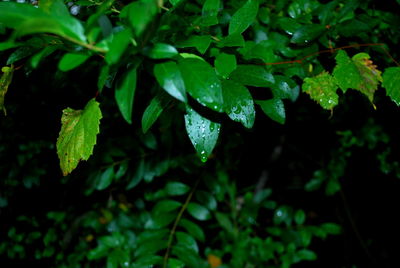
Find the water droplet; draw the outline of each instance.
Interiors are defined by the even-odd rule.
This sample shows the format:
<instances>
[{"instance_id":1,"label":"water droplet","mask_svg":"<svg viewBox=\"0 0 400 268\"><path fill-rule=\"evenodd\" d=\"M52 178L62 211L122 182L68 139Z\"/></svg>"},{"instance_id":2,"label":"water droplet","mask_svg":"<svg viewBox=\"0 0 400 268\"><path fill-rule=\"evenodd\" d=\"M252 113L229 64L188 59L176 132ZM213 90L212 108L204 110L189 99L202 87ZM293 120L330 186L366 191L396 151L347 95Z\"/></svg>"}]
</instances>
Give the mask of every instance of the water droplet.
<instances>
[{"instance_id":1,"label":"water droplet","mask_svg":"<svg viewBox=\"0 0 400 268\"><path fill-rule=\"evenodd\" d=\"M280 210L279 209L276 213L277 216L280 217L283 215L282 211Z\"/></svg>"},{"instance_id":2,"label":"water droplet","mask_svg":"<svg viewBox=\"0 0 400 268\"><path fill-rule=\"evenodd\" d=\"M129 262L124 262L123 265L125 267L129 267Z\"/></svg>"},{"instance_id":3,"label":"water droplet","mask_svg":"<svg viewBox=\"0 0 400 268\"><path fill-rule=\"evenodd\" d=\"M206 153L203 149L200 153L200 156L201 160L203 163L207 161L208 157L207 159Z\"/></svg>"},{"instance_id":4,"label":"water droplet","mask_svg":"<svg viewBox=\"0 0 400 268\"><path fill-rule=\"evenodd\" d=\"M217 110L218 108L218 106L216 105L214 105L214 109Z\"/></svg>"}]
</instances>

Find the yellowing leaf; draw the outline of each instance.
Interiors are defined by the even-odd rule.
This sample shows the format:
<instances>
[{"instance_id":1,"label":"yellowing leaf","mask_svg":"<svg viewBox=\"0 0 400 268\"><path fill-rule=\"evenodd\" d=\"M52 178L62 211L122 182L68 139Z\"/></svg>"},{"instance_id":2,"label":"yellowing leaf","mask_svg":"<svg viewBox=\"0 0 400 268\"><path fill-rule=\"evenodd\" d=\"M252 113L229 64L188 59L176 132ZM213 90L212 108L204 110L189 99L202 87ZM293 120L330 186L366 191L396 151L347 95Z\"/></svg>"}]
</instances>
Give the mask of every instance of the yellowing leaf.
<instances>
[{"instance_id":1,"label":"yellowing leaf","mask_svg":"<svg viewBox=\"0 0 400 268\"><path fill-rule=\"evenodd\" d=\"M334 78L327 72L324 72L312 78L305 78L302 88L303 92L309 94L311 98L321 105L322 108L330 110L338 104L338 96L336 92L338 87Z\"/></svg>"},{"instance_id":2,"label":"yellowing leaf","mask_svg":"<svg viewBox=\"0 0 400 268\"><path fill-rule=\"evenodd\" d=\"M14 70L13 66L11 64L11 68L6 66L1 69L2 73L3 73L0 78L0 109L3 110L3 111L6 116L6 110L4 104L4 102L5 96L8 90L8 88L11 83Z\"/></svg>"},{"instance_id":3,"label":"yellowing leaf","mask_svg":"<svg viewBox=\"0 0 400 268\"><path fill-rule=\"evenodd\" d=\"M93 148L96 143L96 136L99 132L99 126L102 116L99 104L95 99L91 99L87 104L83 110L75 110L68 108L63 110L63 114L61 119L62 127L57 140L57 153L60 160L60 166L64 176L72 172L77 166L80 160L88 160L93 151Z\"/></svg>"},{"instance_id":4,"label":"yellowing leaf","mask_svg":"<svg viewBox=\"0 0 400 268\"><path fill-rule=\"evenodd\" d=\"M210 265L212 268L216 268L220 266L221 264L222 266L222 261L219 257L212 254L210 254L207 256L207 260Z\"/></svg>"}]
</instances>

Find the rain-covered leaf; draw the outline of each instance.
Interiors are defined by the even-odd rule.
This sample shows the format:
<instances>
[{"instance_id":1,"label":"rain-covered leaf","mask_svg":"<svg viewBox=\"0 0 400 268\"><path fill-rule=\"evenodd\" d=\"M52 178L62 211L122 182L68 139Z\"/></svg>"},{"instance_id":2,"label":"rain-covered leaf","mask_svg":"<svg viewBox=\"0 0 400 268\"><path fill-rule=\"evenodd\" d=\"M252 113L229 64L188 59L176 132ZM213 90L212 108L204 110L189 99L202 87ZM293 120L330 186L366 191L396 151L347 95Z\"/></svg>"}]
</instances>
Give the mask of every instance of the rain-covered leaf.
<instances>
[{"instance_id":1,"label":"rain-covered leaf","mask_svg":"<svg viewBox=\"0 0 400 268\"><path fill-rule=\"evenodd\" d=\"M236 62L236 58L235 55L223 53L220 53L216 58L214 63L216 70L218 74L225 78L228 77L231 72L235 70L237 66Z\"/></svg>"},{"instance_id":2,"label":"rain-covered leaf","mask_svg":"<svg viewBox=\"0 0 400 268\"><path fill-rule=\"evenodd\" d=\"M338 88L335 78L331 76L328 72L323 72L315 77L309 78L305 78L302 88L303 92L304 92L310 95L311 99L315 100L323 109L331 110L338 104L339 98L338 94L336 92Z\"/></svg>"},{"instance_id":3,"label":"rain-covered leaf","mask_svg":"<svg viewBox=\"0 0 400 268\"><path fill-rule=\"evenodd\" d=\"M187 102L186 90L182 76L177 64L171 60L167 62L154 65L154 74L160 86L168 93L173 97L183 102Z\"/></svg>"},{"instance_id":4,"label":"rain-covered leaf","mask_svg":"<svg viewBox=\"0 0 400 268\"><path fill-rule=\"evenodd\" d=\"M198 59L192 58L187 58L179 61L179 67L182 74L186 89L189 94L201 104L209 108L218 112L223 112L223 100L222 93L221 84L216 74L214 69L206 62Z\"/></svg>"},{"instance_id":5,"label":"rain-covered leaf","mask_svg":"<svg viewBox=\"0 0 400 268\"><path fill-rule=\"evenodd\" d=\"M258 0L247 0L247 2L240 8L234 13L230 21L228 30L229 34L238 33L242 33L255 21L258 11L259 5Z\"/></svg>"},{"instance_id":6,"label":"rain-covered leaf","mask_svg":"<svg viewBox=\"0 0 400 268\"><path fill-rule=\"evenodd\" d=\"M188 213L196 219L202 221L204 221L210 219L211 217L210 211L205 207L199 204L195 203L189 203L189 206L188 204L187 209Z\"/></svg>"},{"instance_id":7,"label":"rain-covered leaf","mask_svg":"<svg viewBox=\"0 0 400 268\"><path fill-rule=\"evenodd\" d=\"M178 52L174 46L168 44L160 43L156 43L155 45L151 47L147 47L143 52L144 54L150 58L155 59L166 59L171 58L179 54L178 53Z\"/></svg>"},{"instance_id":8,"label":"rain-covered leaf","mask_svg":"<svg viewBox=\"0 0 400 268\"><path fill-rule=\"evenodd\" d=\"M5 115L7 114L6 111L4 104L5 98L5 96L8 90L10 83L11 85L14 69L14 67L13 66L9 67L5 66L1 68L1 71L2 73L0 77L0 110L4 110L3 111Z\"/></svg>"},{"instance_id":9,"label":"rain-covered leaf","mask_svg":"<svg viewBox=\"0 0 400 268\"><path fill-rule=\"evenodd\" d=\"M381 73L372 62L369 55L365 53L359 53L355 55L351 58L349 58L346 52L340 49L335 59L337 64L334 69L333 74L340 88L345 92L349 88L357 90L366 95L372 103L374 94L377 89L379 84L382 80Z\"/></svg>"},{"instance_id":10,"label":"rain-covered leaf","mask_svg":"<svg viewBox=\"0 0 400 268\"><path fill-rule=\"evenodd\" d=\"M242 123L246 128L250 128L253 126L255 118L255 112L253 99L250 93L246 87L239 84L233 81L229 80L222 80L222 89L225 107L225 111L232 120L238 122Z\"/></svg>"},{"instance_id":11,"label":"rain-covered leaf","mask_svg":"<svg viewBox=\"0 0 400 268\"><path fill-rule=\"evenodd\" d=\"M268 87L272 86L275 82L275 80L271 73L266 70L264 66L250 65L238 65L236 69L230 74L230 79L237 82L242 85L258 87Z\"/></svg>"},{"instance_id":12,"label":"rain-covered leaf","mask_svg":"<svg viewBox=\"0 0 400 268\"><path fill-rule=\"evenodd\" d=\"M91 99L87 104L83 110L75 110L68 108L63 110L63 114L61 119L62 127L57 140L57 153L60 160L60 165L64 176L68 174L76 168L80 160L88 160L93 151L93 148L96 143L96 137L99 132L99 126L102 116L99 104L95 99Z\"/></svg>"},{"instance_id":13,"label":"rain-covered leaf","mask_svg":"<svg viewBox=\"0 0 400 268\"><path fill-rule=\"evenodd\" d=\"M75 53L66 53L61 59L58 65L58 68L62 71L68 71L73 69L84 63L90 56L85 54Z\"/></svg>"},{"instance_id":14,"label":"rain-covered leaf","mask_svg":"<svg viewBox=\"0 0 400 268\"><path fill-rule=\"evenodd\" d=\"M264 113L273 120L281 124L285 123L286 116L284 104L282 100L278 98L273 98L273 99L262 101L256 101L256 102L261 108Z\"/></svg>"},{"instance_id":15,"label":"rain-covered leaf","mask_svg":"<svg viewBox=\"0 0 400 268\"><path fill-rule=\"evenodd\" d=\"M296 44L306 44L312 41L318 37L326 30L324 26L316 24L312 24L308 25L305 25L299 28L294 32L290 42Z\"/></svg>"},{"instance_id":16,"label":"rain-covered leaf","mask_svg":"<svg viewBox=\"0 0 400 268\"><path fill-rule=\"evenodd\" d=\"M220 130L220 123L215 123L202 116L192 109L193 108L187 107L187 113L185 116L185 122L186 130L191 141L202 161L206 162L208 158L215 146L218 139L219 134Z\"/></svg>"},{"instance_id":17,"label":"rain-covered leaf","mask_svg":"<svg viewBox=\"0 0 400 268\"><path fill-rule=\"evenodd\" d=\"M400 67L392 67L385 69L385 70L383 74L383 81L382 86L386 89L386 93L399 107L400 105Z\"/></svg>"},{"instance_id":18,"label":"rain-covered leaf","mask_svg":"<svg viewBox=\"0 0 400 268\"><path fill-rule=\"evenodd\" d=\"M136 68L131 68L118 80L115 91L115 98L118 105L120 111L124 119L130 124L132 123L132 114L133 104L136 88L137 72Z\"/></svg>"}]
</instances>

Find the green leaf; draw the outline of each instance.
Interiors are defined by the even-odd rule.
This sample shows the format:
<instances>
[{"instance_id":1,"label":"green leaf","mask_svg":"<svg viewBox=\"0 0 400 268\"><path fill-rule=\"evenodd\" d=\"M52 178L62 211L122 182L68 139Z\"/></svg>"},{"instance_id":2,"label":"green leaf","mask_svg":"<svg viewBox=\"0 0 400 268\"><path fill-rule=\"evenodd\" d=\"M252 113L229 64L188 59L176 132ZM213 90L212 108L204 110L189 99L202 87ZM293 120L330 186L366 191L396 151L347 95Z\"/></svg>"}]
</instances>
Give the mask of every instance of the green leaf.
<instances>
[{"instance_id":1,"label":"green leaf","mask_svg":"<svg viewBox=\"0 0 400 268\"><path fill-rule=\"evenodd\" d=\"M146 241L139 244L139 245L134 252L134 256L137 258L137 257L152 256L156 255L156 253L166 248L167 248L167 241L162 240L158 239L154 239L152 240L146 240ZM135 263L136 265L139 261L138 259L136 263L136 260Z\"/></svg>"},{"instance_id":2,"label":"green leaf","mask_svg":"<svg viewBox=\"0 0 400 268\"><path fill-rule=\"evenodd\" d=\"M236 62L236 58L234 55L222 53L220 54L219 54L215 60L214 64L217 72L220 75L225 78L228 77L231 72L235 70L237 66Z\"/></svg>"},{"instance_id":3,"label":"green leaf","mask_svg":"<svg viewBox=\"0 0 400 268\"><path fill-rule=\"evenodd\" d=\"M127 21L132 28L136 36L140 36L144 32L148 25L153 19L158 12L157 1L151 0L138 0L140 1L133 2L124 7L119 15L122 19Z\"/></svg>"},{"instance_id":4,"label":"green leaf","mask_svg":"<svg viewBox=\"0 0 400 268\"><path fill-rule=\"evenodd\" d=\"M165 93L163 94L158 94L152 99L150 103L145 110L142 117L142 129L143 133L146 133L155 122L161 114L164 109L168 104L168 102L166 99L166 95Z\"/></svg>"},{"instance_id":5,"label":"green leaf","mask_svg":"<svg viewBox=\"0 0 400 268\"><path fill-rule=\"evenodd\" d=\"M230 79L237 82L242 85L258 87L272 87L275 82L275 80L271 73L267 72L265 67L254 65L238 65L236 69L230 74Z\"/></svg>"},{"instance_id":6,"label":"green leaf","mask_svg":"<svg viewBox=\"0 0 400 268\"><path fill-rule=\"evenodd\" d=\"M153 209L153 213L155 214L159 214L173 211L181 207L183 205L179 202L174 200L163 200L159 202L158 202Z\"/></svg>"},{"instance_id":7,"label":"green leaf","mask_svg":"<svg viewBox=\"0 0 400 268\"><path fill-rule=\"evenodd\" d=\"M26 4L11 2L0 2L0 24L4 24L5 26L16 30L15 35L18 37L30 34L39 33L52 33L68 39L78 40L82 42L86 41L82 24L68 13L61 11L60 10L61 5L64 5L61 0L54 0L54 2L60 2L55 4L50 5L45 9L41 8L37 8L30 4Z\"/></svg>"},{"instance_id":8,"label":"green leaf","mask_svg":"<svg viewBox=\"0 0 400 268\"><path fill-rule=\"evenodd\" d=\"M386 68L383 74L383 80L382 87L386 88L386 93L391 99L393 101L399 106L400 106L400 67L389 67L391 68Z\"/></svg>"},{"instance_id":9,"label":"green leaf","mask_svg":"<svg viewBox=\"0 0 400 268\"><path fill-rule=\"evenodd\" d=\"M275 77L274 75L275 83L272 87L272 91L274 98L287 99L294 101L298 98L300 91L299 86L291 79L286 76L284 76L276 75Z\"/></svg>"},{"instance_id":10,"label":"green leaf","mask_svg":"<svg viewBox=\"0 0 400 268\"><path fill-rule=\"evenodd\" d=\"M255 112L253 99L247 88L233 81L229 80L222 80L222 89L225 107L225 111L232 120L238 122L242 123L246 128L252 128L255 118Z\"/></svg>"},{"instance_id":11,"label":"green leaf","mask_svg":"<svg viewBox=\"0 0 400 268\"><path fill-rule=\"evenodd\" d=\"M179 223L179 225L186 229L186 231L198 240L203 241L205 241L205 236L204 232L200 226L186 219L182 219Z\"/></svg>"},{"instance_id":12,"label":"green leaf","mask_svg":"<svg viewBox=\"0 0 400 268\"><path fill-rule=\"evenodd\" d=\"M68 71L73 69L84 63L90 56L88 55L76 53L66 53L61 59L58 65L58 68L62 71Z\"/></svg>"},{"instance_id":13,"label":"green leaf","mask_svg":"<svg viewBox=\"0 0 400 268\"><path fill-rule=\"evenodd\" d=\"M99 190L103 190L107 188L111 183L113 180L115 176L114 169L113 167L110 167L108 168L98 176L96 184L96 189Z\"/></svg>"},{"instance_id":14,"label":"green leaf","mask_svg":"<svg viewBox=\"0 0 400 268\"><path fill-rule=\"evenodd\" d=\"M217 206L217 202L214 196L210 193L205 191L197 190L195 195L198 201L210 210L216 210Z\"/></svg>"},{"instance_id":15,"label":"green leaf","mask_svg":"<svg viewBox=\"0 0 400 268\"><path fill-rule=\"evenodd\" d=\"M120 111L124 119L130 124L132 123L132 114L133 104L136 88L137 72L137 68L131 68L118 80L115 91L115 98L118 105Z\"/></svg>"},{"instance_id":16,"label":"green leaf","mask_svg":"<svg viewBox=\"0 0 400 268\"><path fill-rule=\"evenodd\" d=\"M202 221L203 221L207 220L211 218L211 215L209 210L203 206L196 203L189 203L189 206L188 204L187 209L188 213L196 219Z\"/></svg>"},{"instance_id":17,"label":"green leaf","mask_svg":"<svg viewBox=\"0 0 400 268\"><path fill-rule=\"evenodd\" d=\"M220 129L220 124L211 121L203 117L191 108L189 106L187 109L187 113L185 116L185 122L186 130L191 141L196 150L200 157L202 162L206 162L208 158L215 146L219 135Z\"/></svg>"},{"instance_id":18,"label":"green leaf","mask_svg":"<svg viewBox=\"0 0 400 268\"><path fill-rule=\"evenodd\" d=\"M178 182L168 182L165 188L166 191L168 195L174 196L183 195L187 193L190 189L190 187L185 184Z\"/></svg>"},{"instance_id":19,"label":"green leaf","mask_svg":"<svg viewBox=\"0 0 400 268\"><path fill-rule=\"evenodd\" d=\"M199 249L196 240L191 236L186 233L178 231L175 234L179 245L183 247L187 248L194 251L194 252L198 253Z\"/></svg>"},{"instance_id":20,"label":"green leaf","mask_svg":"<svg viewBox=\"0 0 400 268\"><path fill-rule=\"evenodd\" d=\"M306 217L305 213L304 211L300 209L301 210L297 210L294 216L294 221L299 225L304 224Z\"/></svg>"},{"instance_id":21,"label":"green leaf","mask_svg":"<svg viewBox=\"0 0 400 268\"><path fill-rule=\"evenodd\" d=\"M168 44L160 43L156 43L154 46L145 48L143 52L144 54L150 58L155 59L166 59L171 58L179 54L178 53L178 52L174 46Z\"/></svg>"},{"instance_id":22,"label":"green leaf","mask_svg":"<svg viewBox=\"0 0 400 268\"><path fill-rule=\"evenodd\" d=\"M328 234L337 235L341 233L341 229L340 225L333 223L325 223L321 225L321 228Z\"/></svg>"},{"instance_id":23,"label":"green leaf","mask_svg":"<svg viewBox=\"0 0 400 268\"><path fill-rule=\"evenodd\" d=\"M359 53L355 55L350 59L345 51L341 50L337 54L336 58L337 65L334 69L333 74L340 88L345 92L350 88L355 89L366 95L372 103L374 94L377 89L379 84L382 80L381 73L372 62L369 55L365 53Z\"/></svg>"},{"instance_id":24,"label":"green leaf","mask_svg":"<svg viewBox=\"0 0 400 268\"><path fill-rule=\"evenodd\" d=\"M339 98L338 94L336 92L338 87L336 83L336 79L329 74L329 73L324 71L320 74L312 78L305 78L302 88L303 92L304 92L310 95L311 99L315 100L323 109L331 110L338 104Z\"/></svg>"},{"instance_id":25,"label":"green leaf","mask_svg":"<svg viewBox=\"0 0 400 268\"><path fill-rule=\"evenodd\" d=\"M291 43L298 44L306 44L312 41L321 35L326 29L324 26L316 24L311 24L309 25L305 25L297 29L294 33L290 41Z\"/></svg>"},{"instance_id":26,"label":"green leaf","mask_svg":"<svg viewBox=\"0 0 400 268\"><path fill-rule=\"evenodd\" d=\"M297 252L298 257L302 260L305 260L312 261L317 259L317 255L312 251L307 249L302 249Z\"/></svg>"},{"instance_id":27,"label":"green leaf","mask_svg":"<svg viewBox=\"0 0 400 268\"><path fill-rule=\"evenodd\" d=\"M9 65L10 65L35 53L38 50L35 48L33 48L29 46L25 46L21 47L12 52L8 58L6 64Z\"/></svg>"},{"instance_id":28,"label":"green leaf","mask_svg":"<svg viewBox=\"0 0 400 268\"><path fill-rule=\"evenodd\" d=\"M58 49L60 47L59 46L54 46L56 45L52 46L48 46L43 49L39 52L32 56L31 61L30 59L30 63L32 67L33 68L37 68L37 67L42 59L50 55Z\"/></svg>"},{"instance_id":29,"label":"green leaf","mask_svg":"<svg viewBox=\"0 0 400 268\"><path fill-rule=\"evenodd\" d=\"M109 44L109 49L105 56L105 61L110 65L112 65L118 63L122 55L123 55L131 41L132 35L131 37L131 32L128 28L114 34L110 46Z\"/></svg>"},{"instance_id":30,"label":"green leaf","mask_svg":"<svg viewBox=\"0 0 400 268\"><path fill-rule=\"evenodd\" d=\"M182 76L177 64L174 62L170 61L164 63L156 64L154 67L154 74L160 86L169 94L173 97L183 102L187 102L186 90Z\"/></svg>"},{"instance_id":31,"label":"green leaf","mask_svg":"<svg viewBox=\"0 0 400 268\"><path fill-rule=\"evenodd\" d=\"M233 33L235 34L231 34L224 38L220 41L217 42L217 46L220 47L242 47L245 45L245 41L243 37L240 33Z\"/></svg>"},{"instance_id":32,"label":"green leaf","mask_svg":"<svg viewBox=\"0 0 400 268\"><path fill-rule=\"evenodd\" d=\"M239 9L238 9L232 17L229 24L229 28L228 30L229 34L238 33L243 33L255 20L258 12L259 4L257 0L247 0L247 2Z\"/></svg>"},{"instance_id":33,"label":"green leaf","mask_svg":"<svg viewBox=\"0 0 400 268\"><path fill-rule=\"evenodd\" d=\"M194 268L207 267L207 266L201 264L202 261L200 257L197 253L192 250L189 250L185 247L179 246L181 245L176 245L176 246L172 248L171 253L176 256L179 260L183 261L187 266L188 267Z\"/></svg>"},{"instance_id":34,"label":"green leaf","mask_svg":"<svg viewBox=\"0 0 400 268\"><path fill-rule=\"evenodd\" d=\"M215 218L216 218L220 226L226 230L230 235L234 235L234 228L232 222L227 215L219 212L216 212L215 214Z\"/></svg>"},{"instance_id":35,"label":"green leaf","mask_svg":"<svg viewBox=\"0 0 400 268\"><path fill-rule=\"evenodd\" d=\"M182 74L185 85L187 92L201 104L209 108L218 112L223 112L223 100L222 93L221 84L214 70L207 62L198 59L188 58L179 61L179 67Z\"/></svg>"},{"instance_id":36,"label":"green leaf","mask_svg":"<svg viewBox=\"0 0 400 268\"><path fill-rule=\"evenodd\" d=\"M68 174L77 167L80 160L88 160L93 151L93 148L96 143L96 137L99 132L99 126L102 116L99 104L94 98L87 103L84 110L75 110L68 108L63 110L63 114L61 119L62 127L57 140L57 153L60 160L60 165L64 176Z\"/></svg>"},{"instance_id":37,"label":"green leaf","mask_svg":"<svg viewBox=\"0 0 400 268\"><path fill-rule=\"evenodd\" d=\"M5 66L1 68L2 73L0 77L0 109L3 110L3 111L5 115L7 114L6 111L4 104L5 98L5 96L8 90L10 83L11 85L14 69L14 67L13 66L9 67Z\"/></svg>"},{"instance_id":38,"label":"green leaf","mask_svg":"<svg viewBox=\"0 0 400 268\"><path fill-rule=\"evenodd\" d=\"M268 116L273 120L281 124L284 124L285 122L286 117L284 104L282 100L277 98L273 98L273 99L262 101L256 101L256 103L260 106L264 113Z\"/></svg>"},{"instance_id":39,"label":"green leaf","mask_svg":"<svg viewBox=\"0 0 400 268\"><path fill-rule=\"evenodd\" d=\"M204 54L206 52L210 45L212 40L210 35L193 35L188 38L184 40L180 41L177 42L177 47L185 48L188 47L195 47L198 52L202 54Z\"/></svg>"},{"instance_id":40,"label":"green leaf","mask_svg":"<svg viewBox=\"0 0 400 268\"><path fill-rule=\"evenodd\" d=\"M206 0L202 8L202 20L201 22L203 26L210 26L215 25L219 23L217 18L219 9L220 7L220 0Z\"/></svg>"},{"instance_id":41,"label":"green leaf","mask_svg":"<svg viewBox=\"0 0 400 268\"><path fill-rule=\"evenodd\" d=\"M146 254L146 256L136 259L134 263L135 263L135 268L137 267L144 268L152 267L163 264L162 263L163 259L161 256L153 256L155 255L147 256Z\"/></svg>"}]
</instances>

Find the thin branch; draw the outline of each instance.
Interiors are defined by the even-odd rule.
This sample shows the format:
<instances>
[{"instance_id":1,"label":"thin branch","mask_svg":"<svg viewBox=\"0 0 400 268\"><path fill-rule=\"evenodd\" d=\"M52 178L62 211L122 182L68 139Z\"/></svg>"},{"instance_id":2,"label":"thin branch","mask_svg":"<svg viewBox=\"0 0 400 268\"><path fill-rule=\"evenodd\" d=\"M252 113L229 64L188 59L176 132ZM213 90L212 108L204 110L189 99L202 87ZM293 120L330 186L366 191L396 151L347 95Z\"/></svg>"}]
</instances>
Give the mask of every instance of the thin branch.
<instances>
[{"instance_id":1,"label":"thin branch","mask_svg":"<svg viewBox=\"0 0 400 268\"><path fill-rule=\"evenodd\" d=\"M168 267L167 266L169 255L172 245L174 235L179 222L183 214L192 198L193 195L197 187L200 180L200 177L196 182L190 193L187 198L185 202L180 210L172 228L169 236L168 241L166 252L164 256L163 267L164 268Z\"/></svg>"}]
</instances>

